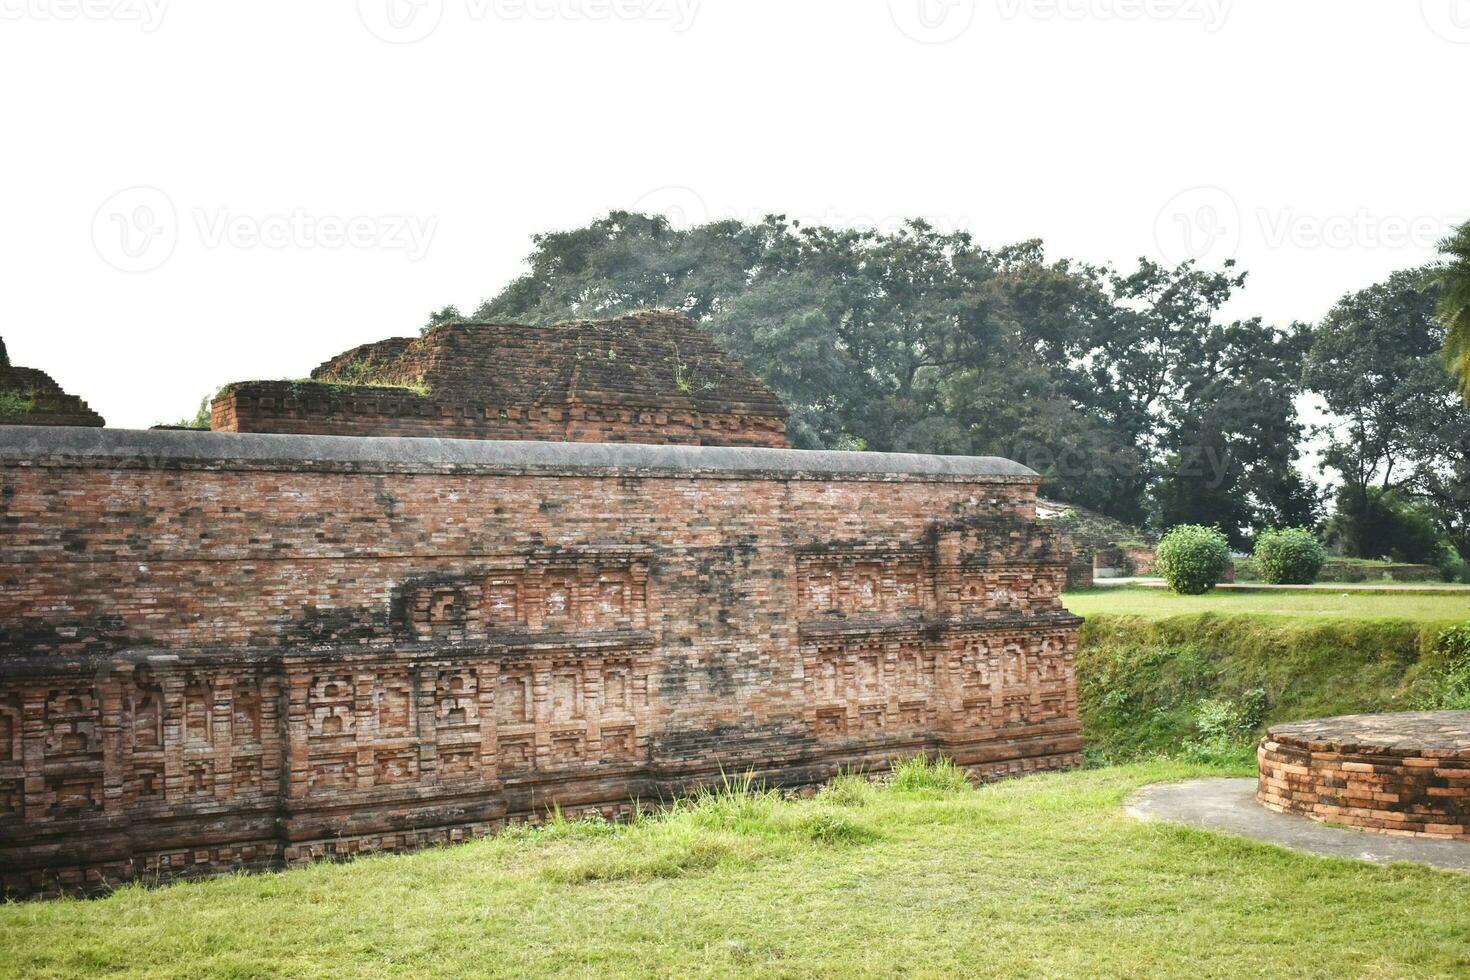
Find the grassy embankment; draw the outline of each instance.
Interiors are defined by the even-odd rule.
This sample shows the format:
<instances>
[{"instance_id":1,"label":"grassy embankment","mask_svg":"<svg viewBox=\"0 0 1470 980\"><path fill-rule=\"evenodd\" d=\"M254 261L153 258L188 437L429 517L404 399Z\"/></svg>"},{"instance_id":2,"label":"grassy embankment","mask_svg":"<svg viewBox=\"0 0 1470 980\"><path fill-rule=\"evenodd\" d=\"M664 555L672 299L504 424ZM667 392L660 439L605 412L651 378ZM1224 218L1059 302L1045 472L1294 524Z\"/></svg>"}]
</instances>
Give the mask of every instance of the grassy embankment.
<instances>
[{"instance_id":1,"label":"grassy embankment","mask_svg":"<svg viewBox=\"0 0 1470 980\"><path fill-rule=\"evenodd\" d=\"M147 890L131 887L104 899L0 906L0 972L17 975L292 976L482 975L1071 976L1463 976L1470 967L1470 878L1415 866L1380 867L1306 856L1243 840L1129 818L1120 802L1140 784L1226 770L1177 762L1154 763L1024 779L970 789L946 766L906 766L884 786L848 776L812 799L789 801L751 791L710 796L633 825L563 822L452 848Z\"/></svg>"},{"instance_id":2,"label":"grassy embankment","mask_svg":"<svg viewBox=\"0 0 1470 980\"><path fill-rule=\"evenodd\" d=\"M1470 596L1309 592L1215 592L1202 596L1177 596L1159 589L1109 588L1067 595L1066 606L1086 618L1078 655L1079 694L1090 762L1097 763L1125 761L1158 753L1248 764L1254 741L1268 724L1337 714L1469 706L1463 672L1469 650L1444 637L1447 629L1470 618Z\"/></svg>"}]
</instances>

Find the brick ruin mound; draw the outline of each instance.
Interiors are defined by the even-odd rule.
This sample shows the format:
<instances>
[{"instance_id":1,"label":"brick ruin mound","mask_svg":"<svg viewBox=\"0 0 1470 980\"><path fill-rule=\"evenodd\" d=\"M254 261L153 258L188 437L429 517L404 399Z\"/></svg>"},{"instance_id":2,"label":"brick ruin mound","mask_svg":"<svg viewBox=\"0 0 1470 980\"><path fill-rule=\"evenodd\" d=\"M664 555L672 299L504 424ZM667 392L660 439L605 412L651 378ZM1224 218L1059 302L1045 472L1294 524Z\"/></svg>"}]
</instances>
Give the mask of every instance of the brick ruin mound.
<instances>
[{"instance_id":1,"label":"brick ruin mound","mask_svg":"<svg viewBox=\"0 0 1470 980\"><path fill-rule=\"evenodd\" d=\"M212 405L212 428L217 431L371 436L426 436L451 438L784 447L786 410L777 396L686 317L674 312L650 311L599 321L570 321L544 326L465 321L437 326L417 338L396 337L350 349L317 367L308 381L253 381L227 385Z\"/></svg>"},{"instance_id":2,"label":"brick ruin mound","mask_svg":"<svg viewBox=\"0 0 1470 980\"><path fill-rule=\"evenodd\" d=\"M1272 810L1301 814L1309 818L1394 835L1470 840L1470 711L1439 711L1340 716L1271 727L1258 749L1259 775L1258 801Z\"/></svg>"},{"instance_id":3,"label":"brick ruin mound","mask_svg":"<svg viewBox=\"0 0 1470 980\"><path fill-rule=\"evenodd\" d=\"M1153 574L1157 536L1142 528L1131 525L1078 505L1037 498L1037 518L1067 535L1073 546L1073 565L1068 569L1068 589L1091 588L1096 578Z\"/></svg>"},{"instance_id":4,"label":"brick ruin mound","mask_svg":"<svg viewBox=\"0 0 1470 980\"><path fill-rule=\"evenodd\" d=\"M32 368L13 366L10 362L3 341L0 339L0 425L34 425L99 427L104 425L104 419L90 408L81 398L67 393L45 372Z\"/></svg>"}]
</instances>

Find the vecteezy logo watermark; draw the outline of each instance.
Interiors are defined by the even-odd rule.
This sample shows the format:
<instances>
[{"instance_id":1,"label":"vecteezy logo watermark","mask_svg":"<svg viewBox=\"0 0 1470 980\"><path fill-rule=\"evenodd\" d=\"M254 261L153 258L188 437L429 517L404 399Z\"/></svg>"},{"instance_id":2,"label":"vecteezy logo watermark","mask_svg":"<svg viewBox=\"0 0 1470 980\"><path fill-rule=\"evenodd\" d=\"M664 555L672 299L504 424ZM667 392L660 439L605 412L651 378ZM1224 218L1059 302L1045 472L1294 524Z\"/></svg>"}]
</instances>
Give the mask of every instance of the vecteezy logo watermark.
<instances>
[{"instance_id":1,"label":"vecteezy logo watermark","mask_svg":"<svg viewBox=\"0 0 1470 980\"><path fill-rule=\"evenodd\" d=\"M32 20L75 21L79 20L110 21L138 24L144 32L154 32L162 22L169 0L0 0L0 19L13 21Z\"/></svg>"},{"instance_id":2,"label":"vecteezy logo watermark","mask_svg":"<svg viewBox=\"0 0 1470 980\"><path fill-rule=\"evenodd\" d=\"M1239 206L1232 195L1217 186L1200 186L1183 191L1171 198L1157 214L1154 231L1155 241L1163 258L1175 266L1189 260L1213 264L1235 258L1241 244L1243 223Z\"/></svg>"},{"instance_id":3,"label":"vecteezy logo watermark","mask_svg":"<svg viewBox=\"0 0 1470 980\"><path fill-rule=\"evenodd\" d=\"M457 0L454 9L473 22L494 21L647 21L668 23L677 34L688 30L694 22L700 0ZM445 0L358 0L359 17L371 33L389 43L405 44L423 40L438 28L445 12Z\"/></svg>"},{"instance_id":4,"label":"vecteezy logo watermark","mask_svg":"<svg viewBox=\"0 0 1470 980\"><path fill-rule=\"evenodd\" d=\"M100 256L113 267L125 272L145 272L159 267L172 255L179 237L179 224L177 212L172 201L166 193L154 187L137 186L122 190L107 199L96 211L92 224L93 243Z\"/></svg>"},{"instance_id":5,"label":"vecteezy logo watermark","mask_svg":"<svg viewBox=\"0 0 1470 980\"><path fill-rule=\"evenodd\" d=\"M890 17L899 30L913 40L928 44L939 44L955 40L969 29L976 15L976 0L889 0Z\"/></svg>"},{"instance_id":6,"label":"vecteezy logo watermark","mask_svg":"<svg viewBox=\"0 0 1470 980\"><path fill-rule=\"evenodd\" d=\"M365 27L375 36L388 43L405 44L422 40L434 32L443 18L444 0L358 0L358 15Z\"/></svg>"},{"instance_id":7,"label":"vecteezy logo watermark","mask_svg":"<svg viewBox=\"0 0 1470 980\"><path fill-rule=\"evenodd\" d=\"M998 0L1001 17L1008 20L1021 19L1084 21L1128 21L1151 20L1201 24L1209 34L1224 26L1233 0Z\"/></svg>"},{"instance_id":8,"label":"vecteezy logo watermark","mask_svg":"<svg viewBox=\"0 0 1470 980\"><path fill-rule=\"evenodd\" d=\"M709 209L702 196L692 189L684 186L670 185L652 190L638 198L629 209L633 213L664 216L674 228L684 229L706 224L711 220Z\"/></svg>"},{"instance_id":9,"label":"vecteezy logo watermark","mask_svg":"<svg viewBox=\"0 0 1470 980\"><path fill-rule=\"evenodd\" d=\"M1442 38L1453 43L1462 44L1470 44L1470 0L1421 0L1421 12L1425 21L1434 32Z\"/></svg>"},{"instance_id":10,"label":"vecteezy logo watermark","mask_svg":"<svg viewBox=\"0 0 1470 980\"><path fill-rule=\"evenodd\" d=\"M234 212L227 208L194 208L189 211L191 222L184 226L172 200L163 191L152 187L133 187L113 195L98 209L92 224L92 238L99 255L113 267L126 272L146 272L160 267L173 255L184 227L191 227L198 245L208 249L386 250L402 252L410 262L425 257L438 227L438 218L409 215L318 215L299 207L287 213L259 215Z\"/></svg>"}]
</instances>

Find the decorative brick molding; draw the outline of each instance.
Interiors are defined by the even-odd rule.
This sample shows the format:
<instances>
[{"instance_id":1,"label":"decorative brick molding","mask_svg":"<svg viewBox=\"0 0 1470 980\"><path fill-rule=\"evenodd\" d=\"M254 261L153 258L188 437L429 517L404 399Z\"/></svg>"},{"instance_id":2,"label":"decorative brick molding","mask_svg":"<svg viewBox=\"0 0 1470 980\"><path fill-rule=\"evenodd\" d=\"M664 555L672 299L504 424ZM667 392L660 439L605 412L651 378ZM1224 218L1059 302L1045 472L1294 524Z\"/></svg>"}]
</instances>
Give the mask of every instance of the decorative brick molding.
<instances>
[{"instance_id":1,"label":"decorative brick molding","mask_svg":"<svg viewBox=\"0 0 1470 980\"><path fill-rule=\"evenodd\" d=\"M205 874L463 839L548 811L627 813L637 800L659 800L744 770L775 785L806 786L847 767L879 770L897 756L944 751L981 778L1077 765L1081 748L1073 664L1077 620L1059 605L1068 549L1034 521L1035 474L1005 460L735 448L16 428L0 430L0 872L11 893L41 895L134 879Z\"/></svg>"},{"instance_id":2,"label":"decorative brick molding","mask_svg":"<svg viewBox=\"0 0 1470 980\"><path fill-rule=\"evenodd\" d=\"M215 431L369 436L784 447L787 410L770 390L686 317L670 312L647 312L601 321L575 321L546 326L466 322L437 326L418 338L394 338L355 348L317 367L309 381L252 381L226 386L213 402L212 427Z\"/></svg>"},{"instance_id":3,"label":"decorative brick molding","mask_svg":"<svg viewBox=\"0 0 1470 980\"><path fill-rule=\"evenodd\" d=\"M1389 834L1470 840L1470 710L1345 716L1272 727L1259 746L1259 801L1272 810L1297 813L1315 819Z\"/></svg>"}]
</instances>

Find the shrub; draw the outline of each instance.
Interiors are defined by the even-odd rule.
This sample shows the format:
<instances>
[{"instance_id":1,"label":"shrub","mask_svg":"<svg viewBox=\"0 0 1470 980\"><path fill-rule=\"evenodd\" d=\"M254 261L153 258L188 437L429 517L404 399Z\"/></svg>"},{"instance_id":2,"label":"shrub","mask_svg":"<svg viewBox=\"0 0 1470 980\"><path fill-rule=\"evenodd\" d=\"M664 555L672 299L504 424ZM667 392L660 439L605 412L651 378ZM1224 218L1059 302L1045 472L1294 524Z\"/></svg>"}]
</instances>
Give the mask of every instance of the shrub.
<instances>
[{"instance_id":1,"label":"shrub","mask_svg":"<svg viewBox=\"0 0 1470 980\"><path fill-rule=\"evenodd\" d=\"M1216 697L1199 700L1194 709L1195 737L1184 744L1184 756L1197 761L1211 763L1245 762L1254 755L1255 737L1264 717L1267 706L1266 692L1259 687L1244 692L1238 699Z\"/></svg>"},{"instance_id":2,"label":"shrub","mask_svg":"<svg viewBox=\"0 0 1470 980\"><path fill-rule=\"evenodd\" d=\"M1262 581L1271 584L1309 584L1315 581L1324 564L1326 556L1325 550L1313 532L1305 528L1284 528L1263 531L1256 539L1253 554L1254 566Z\"/></svg>"},{"instance_id":3,"label":"shrub","mask_svg":"<svg viewBox=\"0 0 1470 980\"><path fill-rule=\"evenodd\" d=\"M1443 545L1438 565L1439 572L1443 582L1463 582L1470 581L1470 567L1453 546L1447 542Z\"/></svg>"},{"instance_id":4,"label":"shrub","mask_svg":"<svg viewBox=\"0 0 1470 980\"><path fill-rule=\"evenodd\" d=\"M1179 525L1170 530L1161 540L1156 553L1156 567L1172 591L1182 594L1203 594L1219 582L1230 560L1229 546L1226 537L1217 529L1196 525Z\"/></svg>"}]
</instances>

